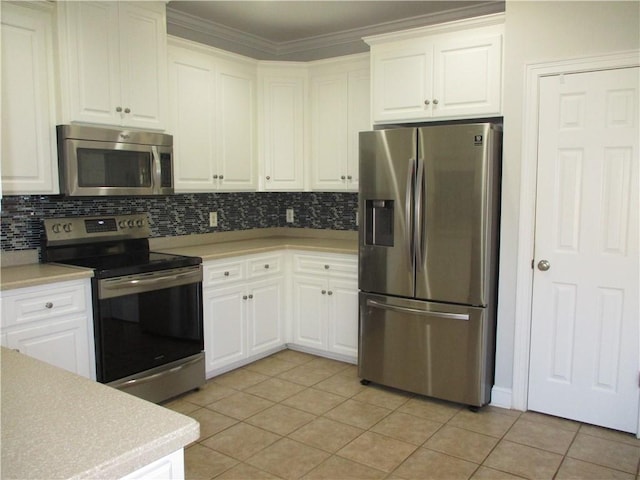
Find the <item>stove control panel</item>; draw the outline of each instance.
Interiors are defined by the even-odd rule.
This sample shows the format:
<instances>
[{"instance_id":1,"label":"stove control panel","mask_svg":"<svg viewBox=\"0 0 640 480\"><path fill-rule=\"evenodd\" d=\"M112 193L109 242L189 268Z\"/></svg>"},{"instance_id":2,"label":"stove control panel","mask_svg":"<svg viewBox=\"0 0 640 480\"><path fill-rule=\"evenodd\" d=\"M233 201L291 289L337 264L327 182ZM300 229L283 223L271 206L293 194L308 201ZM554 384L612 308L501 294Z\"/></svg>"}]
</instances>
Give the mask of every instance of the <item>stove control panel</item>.
<instances>
[{"instance_id":1,"label":"stove control panel","mask_svg":"<svg viewBox=\"0 0 640 480\"><path fill-rule=\"evenodd\" d=\"M81 240L87 242L98 241L121 240L136 238L148 238L151 233L147 213L126 215L58 218L44 219L44 226L47 245L52 246L71 243L76 243Z\"/></svg>"}]
</instances>

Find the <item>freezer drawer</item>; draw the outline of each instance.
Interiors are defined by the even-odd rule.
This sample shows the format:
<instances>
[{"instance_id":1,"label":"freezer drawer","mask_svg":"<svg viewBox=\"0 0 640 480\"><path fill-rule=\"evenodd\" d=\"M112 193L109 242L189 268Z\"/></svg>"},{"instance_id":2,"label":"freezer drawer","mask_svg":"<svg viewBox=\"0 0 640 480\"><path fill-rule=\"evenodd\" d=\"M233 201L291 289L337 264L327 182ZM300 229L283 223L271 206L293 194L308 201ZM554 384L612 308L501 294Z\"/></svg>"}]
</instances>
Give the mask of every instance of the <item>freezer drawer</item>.
<instances>
[{"instance_id":1,"label":"freezer drawer","mask_svg":"<svg viewBox=\"0 0 640 480\"><path fill-rule=\"evenodd\" d=\"M359 378L384 385L428 396L474 406L481 406L489 403L493 377L493 329L485 308L467 307L404 299L360 292L359 354Z\"/></svg>"}]
</instances>

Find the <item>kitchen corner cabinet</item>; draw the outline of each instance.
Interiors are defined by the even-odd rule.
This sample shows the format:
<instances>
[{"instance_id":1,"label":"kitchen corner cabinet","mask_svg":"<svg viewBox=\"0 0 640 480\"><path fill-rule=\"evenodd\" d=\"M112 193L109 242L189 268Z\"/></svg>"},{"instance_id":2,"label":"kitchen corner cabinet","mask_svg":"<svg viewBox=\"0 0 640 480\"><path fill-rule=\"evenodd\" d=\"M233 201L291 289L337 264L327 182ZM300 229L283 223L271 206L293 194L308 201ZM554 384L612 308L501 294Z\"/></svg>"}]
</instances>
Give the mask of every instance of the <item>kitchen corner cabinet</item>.
<instances>
[{"instance_id":1,"label":"kitchen corner cabinet","mask_svg":"<svg viewBox=\"0 0 640 480\"><path fill-rule=\"evenodd\" d=\"M174 140L174 179L176 192L251 191L256 189L255 112L256 94L256 76L254 64L238 58L226 58L214 49L172 38L169 47L169 92L171 119L170 125Z\"/></svg>"},{"instance_id":2,"label":"kitchen corner cabinet","mask_svg":"<svg viewBox=\"0 0 640 480\"><path fill-rule=\"evenodd\" d=\"M267 191L301 191L304 187L305 134L306 128L305 110L307 85L307 70L305 65L293 65L269 62L258 66L258 72L260 89L258 97L260 102L258 112L260 128L259 142L261 155L260 190Z\"/></svg>"},{"instance_id":3,"label":"kitchen corner cabinet","mask_svg":"<svg viewBox=\"0 0 640 480\"><path fill-rule=\"evenodd\" d=\"M27 287L0 292L2 318L0 328L2 345L19 351L29 356L88 378L95 380L95 364L93 350L93 316L92 312L90 280L77 280L34 287Z\"/></svg>"},{"instance_id":4,"label":"kitchen corner cabinet","mask_svg":"<svg viewBox=\"0 0 640 480\"><path fill-rule=\"evenodd\" d=\"M164 131L167 113L166 15L164 2L57 2L58 9L62 83L62 114L64 123L79 122L160 130Z\"/></svg>"},{"instance_id":5,"label":"kitchen corner cabinet","mask_svg":"<svg viewBox=\"0 0 640 480\"><path fill-rule=\"evenodd\" d=\"M293 253L292 295L292 321L293 333L292 344L315 353L353 362L357 361L358 337L358 299L357 276L357 257L353 255L338 255Z\"/></svg>"},{"instance_id":6,"label":"kitchen corner cabinet","mask_svg":"<svg viewBox=\"0 0 640 480\"><path fill-rule=\"evenodd\" d=\"M284 302L284 258L281 253L265 255L257 255L205 262L203 284L204 323L206 366L207 377L215 376L283 348L285 343L284 334L285 323Z\"/></svg>"},{"instance_id":7,"label":"kitchen corner cabinet","mask_svg":"<svg viewBox=\"0 0 640 480\"><path fill-rule=\"evenodd\" d=\"M311 189L322 191L358 191L359 151L359 131L371 130L370 107L370 88L369 55L364 56L348 57L339 61L318 62L311 69L310 81L311 137Z\"/></svg>"},{"instance_id":8,"label":"kitchen corner cabinet","mask_svg":"<svg viewBox=\"0 0 640 480\"><path fill-rule=\"evenodd\" d=\"M2 194L59 194L55 124L55 94L56 90L53 45L55 27L53 6L44 2L25 2L17 3L1 2L1 94L2 98L1 153Z\"/></svg>"},{"instance_id":9,"label":"kitchen corner cabinet","mask_svg":"<svg viewBox=\"0 0 640 480\"><path fill-rule=\"evenodd\" d=\"M464 22L425 28L421 36L394 40L392 34L364 39L371 45L372 97L373 120L376 124L403 121L419 121L501 115L502 80L502 41L504 28L502 24L497 24L493 15L486 26L477 26L483 20L474 20L475 27L467 27Z\"/></svg>"}]
</instances>

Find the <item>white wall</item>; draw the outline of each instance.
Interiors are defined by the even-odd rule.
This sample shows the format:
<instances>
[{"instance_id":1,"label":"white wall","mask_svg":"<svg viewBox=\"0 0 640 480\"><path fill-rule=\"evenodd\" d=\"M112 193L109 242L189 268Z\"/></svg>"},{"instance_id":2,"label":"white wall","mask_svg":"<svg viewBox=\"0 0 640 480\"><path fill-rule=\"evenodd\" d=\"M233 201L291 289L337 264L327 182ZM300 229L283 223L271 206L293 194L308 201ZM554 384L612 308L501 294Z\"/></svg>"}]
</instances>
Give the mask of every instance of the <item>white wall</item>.
<instances>
[{"instance_id":1,"label":"white wall","mask_svg":"<svg viewBox=\"0 0 640 480\"><path fill-rule=\"evenodd\" d=\"M630 50L640 48L640 1L535 1L507 0L506 7L503 177L500 275L495 385L499 390L509 392L512 386L513 369L517 250L518 242L521 160L525 70L527 64L555 61Z\"/></svg>"}]
</instances>

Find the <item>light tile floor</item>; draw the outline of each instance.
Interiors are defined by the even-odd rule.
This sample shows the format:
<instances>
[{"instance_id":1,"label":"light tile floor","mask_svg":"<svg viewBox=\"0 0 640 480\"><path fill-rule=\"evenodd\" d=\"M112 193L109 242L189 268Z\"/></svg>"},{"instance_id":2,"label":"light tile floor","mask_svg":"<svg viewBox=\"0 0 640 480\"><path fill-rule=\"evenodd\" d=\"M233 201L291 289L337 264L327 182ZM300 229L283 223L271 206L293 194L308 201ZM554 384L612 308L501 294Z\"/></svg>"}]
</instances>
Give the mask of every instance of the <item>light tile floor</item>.
<instances>
[{"instance_id":1,"label":"light tile floor","mask_svg":"<svg viewBox=\"0 0 640 480\"><path fill-rule=\"evenodd\" d=\"M513 411L487 406L475 414L463 406L373 385L361 386L355 366L290 350L286 350L211 380L199 391L186 394L164 405L199 420L201 430L200 439L185 450L186 478L191 479L408 479L620 479L639 480L640 441L631 435L531 412Z\"/></svg>"}]
</instances>

